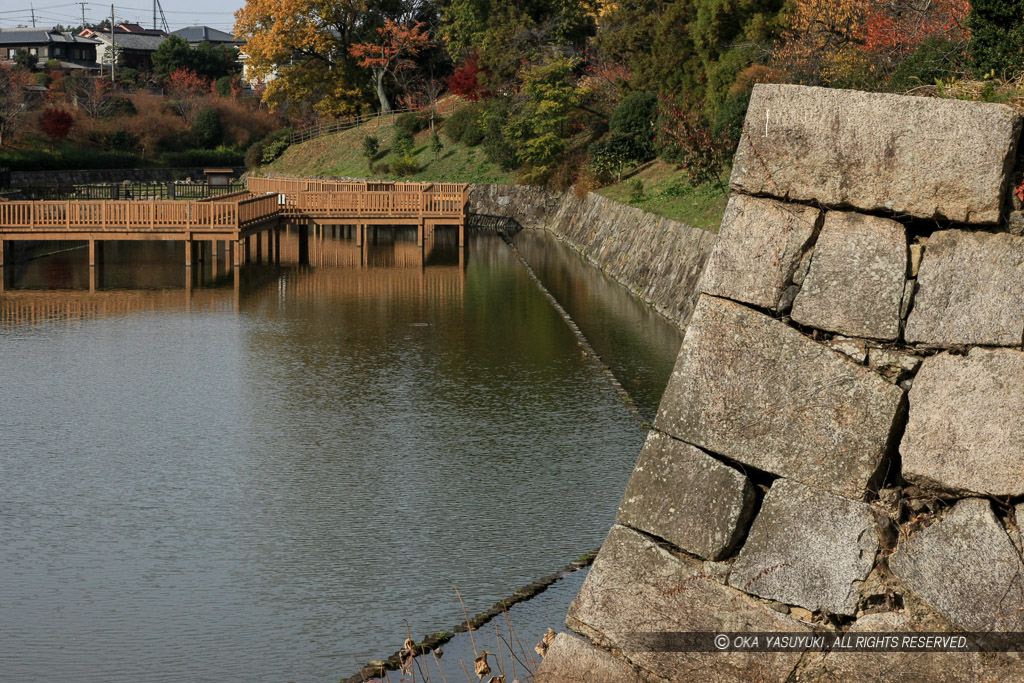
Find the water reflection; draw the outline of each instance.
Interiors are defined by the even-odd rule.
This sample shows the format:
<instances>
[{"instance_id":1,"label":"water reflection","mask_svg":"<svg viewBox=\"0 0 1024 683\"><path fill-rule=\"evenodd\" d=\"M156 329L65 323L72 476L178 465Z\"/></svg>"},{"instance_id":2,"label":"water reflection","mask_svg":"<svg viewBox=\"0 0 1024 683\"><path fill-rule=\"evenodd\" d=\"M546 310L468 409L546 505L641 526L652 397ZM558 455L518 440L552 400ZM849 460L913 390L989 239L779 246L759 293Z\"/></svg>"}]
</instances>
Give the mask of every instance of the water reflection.
<instances>
[{"instance_id":1,"label":"water reflection","mask_svg":"<svg viewBox=\"0 0 1024 683\"><path fill-rule=\"evenodd\" d=\"M225 268L208 253L187 273L180 243L106 245L101 281L89 292L87 253L71 244L39 259L23 254L0 296L0 473L5 481L0 501L0 671L13 680L334 680L364 662L397 650L408 625L416 636L450 627L462 617L452 586L458 585L472 613L491 606L497 597L552 571L602 542L644 435L600 374L582 357L571 333L500 239L476 235L462 251L440 231L420 249L411 230L373 230L360 250L345 228L303 231L294 225L281 233L280 263ZM647 354L641 337L634 354Z\"/></svg>"}]
</instances>

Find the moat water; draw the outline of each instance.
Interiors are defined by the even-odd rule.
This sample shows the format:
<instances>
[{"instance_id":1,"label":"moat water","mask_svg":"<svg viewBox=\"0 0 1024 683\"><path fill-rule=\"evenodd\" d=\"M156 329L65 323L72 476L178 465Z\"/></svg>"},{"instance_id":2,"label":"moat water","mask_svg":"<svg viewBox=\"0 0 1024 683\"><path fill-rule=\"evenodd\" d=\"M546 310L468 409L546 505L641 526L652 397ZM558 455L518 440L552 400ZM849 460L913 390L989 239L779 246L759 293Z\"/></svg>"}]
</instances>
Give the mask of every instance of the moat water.
<instances>
[{"instance_id":1,"label":"moat water","mask_svg":"<svg viewBox=\"0 0 1024 683\"><path fill-rule=\"evenodd\" d=\"M463 617L453 586L457 586L471 615L602 543L644 437L643 429L508 248L495 236L471 235L464 253L442 232L421 251L411 230L381 229L362 251L344 230L329 229L309 242L309 265L299 265L296 231L283 234L280 265L246 265L238 276L207 257L186 282L181 243L106 244L102 266L91 279L85 249L70 243L9 255L0 317L0 680L157 681L329 681L397 650L409 628L415 638L449 628ZM546 233L529 232L516 237L520 249L647 415L653 415L682 335ZM532 629L563 626L564 604L532 618L521 637L536 642Z\"/></svg>"}]
</instances>

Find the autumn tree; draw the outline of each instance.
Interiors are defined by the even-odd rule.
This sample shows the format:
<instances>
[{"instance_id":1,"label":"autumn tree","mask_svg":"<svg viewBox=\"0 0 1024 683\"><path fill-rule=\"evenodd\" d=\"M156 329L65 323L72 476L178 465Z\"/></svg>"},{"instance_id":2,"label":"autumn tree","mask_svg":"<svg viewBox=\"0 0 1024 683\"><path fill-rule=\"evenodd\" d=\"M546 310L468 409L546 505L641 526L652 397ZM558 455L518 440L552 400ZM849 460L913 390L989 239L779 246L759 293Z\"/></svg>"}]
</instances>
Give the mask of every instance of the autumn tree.
<instances>
[{"instance_id":1,"label":"autumn tree","mask_svg":"<svg viewBox=\"0 0 1024 683\"><path fill-rule=\"evenodd\" d=\"M191 126L194 121L202 99L210 90L210 82L188 69L180 68L170 74L166 82L165 91L173 107L182 117L187 125Z\"/></svg>"},{"instance_id":2,"label":"autumn tree","mask_svg":"<svg viewBox=\"0 0 1024 683\"><path fill-rule=\"evenodd\" d=\"M391 108L384 87L384 77L389 74L396 79L400 72L410 70L415 66L411 59L432 44L422 22L413 25L401 24L386 18L383 26L376 30L380 39L376 42L357 43L350 48L350 52L360 67L370 69L373 75L373 81L382 112L390 112Z\"/></svg>"},{"instance_id":3,"label":"autumn tree","mask_svg":"<svg viewBox=\"0 0 1024 683\"><path fill-rule=\"evenodd\" d=\"M54 144L66 138L74 124L74 120L71 114L59 108L47 107L40 112L37 122L39 130L50 140L50 147L52 152Z\"/></svg>"},{"instance_id":4,"label":"autumn tree","mask_svg":"<svg viewBox=\"0 0 1024 683\"><path fill-rule=\"evenodd\" d=\"M16 130L20 120L26 111L27 105L25 88L30 84L31 78L28 72L0 61L0 148L4 145L7 138Z\"/></svg>"},{"instance_id":5,"label":"autumn tree","mask_svg":"<svg viewBox=\"0 0 1024 683\"><path fill-rule=\"evenodd\" d=\"M235 36L246 43L247 66L254 77L267 83L262 100L275 107L300 102L315 102L318 112L337 115L358 113L360 97L359 75L349 51L353 45L374 35L371 27L380 26L386 8L384 0L247 0L246 5L236 12Z\"/></svg>"}]
</instances>

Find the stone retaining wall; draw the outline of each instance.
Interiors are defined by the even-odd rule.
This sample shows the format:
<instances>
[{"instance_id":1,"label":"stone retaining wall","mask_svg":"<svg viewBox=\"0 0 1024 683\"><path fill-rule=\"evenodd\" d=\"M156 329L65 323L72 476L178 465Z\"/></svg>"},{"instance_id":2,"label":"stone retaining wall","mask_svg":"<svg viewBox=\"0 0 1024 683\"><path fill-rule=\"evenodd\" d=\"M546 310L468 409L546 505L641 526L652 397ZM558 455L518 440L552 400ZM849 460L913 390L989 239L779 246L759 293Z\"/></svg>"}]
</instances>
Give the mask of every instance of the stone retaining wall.
<instances>
[{"instance_id":1,"label":"stone retaining wall","mask_svg":"<svg viewBox=\"0 0 1024 683\"><path fill-rule=\"evenodd\" d=\"M539 681L594 680L692 681L1019 680L1024 667L1019 655L988 653L662 651L640 637L643 633L770 631L796 634L947 631L1024 632L1024 568L1021 528L1024 518L1024 239L1003 220L1021 126L1020 116L1001 105L761 84L755 88L734 165L731 197L669 385L607 540L566 619L582 639L565 634L542 665Z\"/></svg>"},{"instance_id":2,"label":"stone retaining wall","mask_svg":"<svg viewBox=\"0 0 1024 683\"><path fill-rule=\"evenodd\" d=\"M500 185L475 185L470 192L470 213L514 219L525 227L550 230L664 316L684 326L692 313L697 284L715 240L714 234L613 201L592 192L582 199L570 193L551 193L538 188Z\"/></svg>"}]
</instances>

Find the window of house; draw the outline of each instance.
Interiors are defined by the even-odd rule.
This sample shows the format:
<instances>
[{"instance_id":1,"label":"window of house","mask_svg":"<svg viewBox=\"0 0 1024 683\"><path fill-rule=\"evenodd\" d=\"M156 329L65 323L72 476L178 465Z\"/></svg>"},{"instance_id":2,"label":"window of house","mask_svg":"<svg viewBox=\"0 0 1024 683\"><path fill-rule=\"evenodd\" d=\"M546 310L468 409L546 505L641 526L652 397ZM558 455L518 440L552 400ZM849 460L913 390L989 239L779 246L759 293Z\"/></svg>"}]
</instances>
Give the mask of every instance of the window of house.
<instances>
[{"instance_id":1,"label":"window of house","mask_svg":"<svg viewBox=\"0 0 1024 683\"><path fill-rule=\"evenodd\" d=\"M57 46L53 48L52 47L53 52L53 56L57 57L61 57L62 53L62 48L58 46Z\"/></svg>"},{"instance_id":2,"label":"window of house","mask_svg":"<svg viewBox=\"0 0 1024 683\"><path fill-rule=\"evenodd\" d=\"M29 49L29 54L33 55L34 56L38 56L38 49L33 47Z\"/></svg>"}]
</instances>

